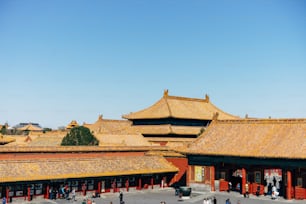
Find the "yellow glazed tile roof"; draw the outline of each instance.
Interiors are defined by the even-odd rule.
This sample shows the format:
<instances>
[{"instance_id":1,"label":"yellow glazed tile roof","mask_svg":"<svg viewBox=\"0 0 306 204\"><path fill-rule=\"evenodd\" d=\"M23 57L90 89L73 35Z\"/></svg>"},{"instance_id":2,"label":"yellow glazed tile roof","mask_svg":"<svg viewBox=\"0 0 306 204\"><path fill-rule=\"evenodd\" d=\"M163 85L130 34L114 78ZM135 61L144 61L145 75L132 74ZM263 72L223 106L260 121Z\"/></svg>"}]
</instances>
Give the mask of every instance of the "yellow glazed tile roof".
<instances>
[{"instance_id":1,"label":"yellow glazed tile roof","mask_svg":"<svg viewBox=\"0 0 306 204\"><path fill-rule=\"evenodd\" d=\"M149 151L145 154L148 156L157 156L155 155L166 157L186 157L186 156L180 153L173 151Z\"/></svg>"},{"instance_id":2,"label":"yellow glazed tile roof","mask_svg":"<svg viewBox=\"0 0 306 204\"><path fill-rule=\"evenodd\" d=\"M99 146L150 146L150 144L141 134L129 135L124 135L106 134L96 134L95 136L99 141Z\"/></svg>"},{"instance_id":3,"label":"yellow glazed tile roof","mask_svg":"<svg viewBox=\"0 0 306 204\"><path fill-rule=\"evenodd\" d=\"M99 177L104 176L115 176L122 175L162 173L171 172L177 172L178 169L161 156L121 156L123 157L107 156L109 157L91 158L76 158L72 160L67 158L55 159L46 159L24 160L0 160L0 182L23 181L28 181L71 178Z\"/></svg>"},{"instance_id":4,"label":"yellow glazed tile roof","mask_svg":"<svg viewBox=\"0 0 306 204\"><path fill-rule=\"evenodd\" d=\"M283 119L249 120L244 120L215 121L214 120L204 133L193 142L186 151L191 154L214 155L242 156L251 157L291 158L300 159L306 159L306 119Z\"/></svg>"},{"instance_id":5,"label":"yellow glazed tile roof","mask_svg":"<svg viewBox=\"0 0 306 204\"><path fill-rule=\"evenodd\" d=\"M16 139L15 138L11 136L6 136L5 134L5 136L0 133L0 145L11 143L16 141Z\"/></svg>"},{"instance_id":6,"label":"yellow glazed tile roof","mask_svg":"<svg viewBox=\"0 0 306 204\"><path fill-rule=\"evenodd\" d=\"M90 129L95 135L96 133L103 134L133 134L138 133L131 127L132 123L130 121L124 120L115 120L103 119L101 114L98 119L95 123L91 124L84 124L84 126Z\"/></svg>"},{"instance_id":7,"label":"yellow glazed tile roof","mask_svg":"<svg viewBox=\"0 0 306 204\"><path fill-rule=\"evenodd\" d=\"M74 127L78 127L79 125L76 120L72 120L66 127L66 129L72 129Z\"/></svg>"},{"instance_id":8,"label":"yellow glazed tile roof","mask_svg":"<svg viewBox=\"0 0 306 204\"><path fill-rule=\"evenodd\" d=\"M59 136L41 135L43 136L39 136L35 138L35 139L28 143L29 146L60 146L63 138L65 136L63 135Z\"/></svg>"},{"instance_id":9,"label":"yellow glazed tile roof","mask_svg":"<svg viewBox=\"0 0 306 204\"><path fill-rule=\"evenodd\" d=\"M18 130L27 131L42 131L42 128L35 126L31 124L29 124L20 128L18 128Z\"/></svg>"},{"instance_id":10,"label":"yellow glazed tile roof","mask_svg":"<svg viewBox=\"0 0 306 204\"><path fill-rule=\"evenodd\" d=\"M212 120L215 114L218 113L218 119L221 120L232 119L236 119L239 117L226 113L211 103L208 96L204 99L187 98L185 97L169 96L167 90L166 90L163 97L153 105L145 109L129 114L123 115L123 118L131 120L138 119L153 119L170 118L189 119L208 120Z\"/></svg>"},{"instance_id":11,"label":"yellow glazed tile roof","mask_svg":"<svg viewBox=\"0 0 306 204\"><path fill-rule=\"evenodd\" d=\"M16 146L2 145L4 146L0 146L0 153L54 153L79 152L92 152L90 153L99 152L118 152L116 151L125 152L135 151L137 152L141 151L156 150L166 150L170 148L163 146L109 146Z\"/></svg>"}]
</instances>

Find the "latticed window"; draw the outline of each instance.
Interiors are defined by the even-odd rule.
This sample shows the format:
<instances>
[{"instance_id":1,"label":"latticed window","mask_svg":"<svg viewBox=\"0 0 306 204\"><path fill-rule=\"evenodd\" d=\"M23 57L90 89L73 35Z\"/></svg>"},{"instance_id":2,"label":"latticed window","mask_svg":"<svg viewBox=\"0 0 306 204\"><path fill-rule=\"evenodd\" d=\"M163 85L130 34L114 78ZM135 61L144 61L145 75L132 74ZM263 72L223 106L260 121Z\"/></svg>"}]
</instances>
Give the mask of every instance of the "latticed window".
<instances>
[{"instance_id":1,"label":"latticed window","mask_svg":"<svg viewBox=\"0 0 306 204\"><path fill-rule=\"evenodd\" d=\"M255 171L255 178L254 179L255 183L256 183L260 184L261 182L261 172L259 171Z\"/></svg>"}]
</instances>

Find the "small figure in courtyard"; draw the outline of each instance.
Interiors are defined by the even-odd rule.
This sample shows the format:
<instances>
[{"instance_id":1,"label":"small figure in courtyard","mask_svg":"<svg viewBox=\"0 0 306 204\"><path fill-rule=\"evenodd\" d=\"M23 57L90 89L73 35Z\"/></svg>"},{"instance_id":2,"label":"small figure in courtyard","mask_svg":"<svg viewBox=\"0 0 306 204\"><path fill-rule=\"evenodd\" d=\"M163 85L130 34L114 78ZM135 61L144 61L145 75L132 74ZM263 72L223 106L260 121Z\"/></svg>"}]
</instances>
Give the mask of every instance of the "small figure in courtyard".
<instances>
[{"instance_id":1,"label":"small figure in courtyard","mask_svg":"<svg viewBox=\"0 0 306 204\"><path fill-rule=\"evenodd\" d=\"M271 193L272 197L270 197L274 200L278 198L276 197L280 194L279 193L274 185L272 188L272 195Z\"/></svg>"},{"instance_id":2,"label":"small figure in courtyard","mask_svg":"<svg viewBox=\"0 0 306 204\"><path fill-rule=\"evenodd\" d=\"M2 204L6 204L6 198L5 195L2 199Z\"/></svg>"},{"instance_id":3,"label":"small figure in courtyard","mask_svg":"<svg viewBox=\"0 0 306 204\"><path fill-rule=\"evenodd\" d=\"M232 188L232 184L229 180L228 185L228 192L230 192Z\"/></svg>"},{"instance_id":4,"label":"small figure in courtyard","mask_svg":"<svg viewBox=\"0 0 306 204\"><path fill-rule=\"evenodd\" d=\"M259 196L260 194L260 186L258 185L256 189L256 196Z\"/></svg>"},{"instance_id":5,"label":"small figure in courtyard","mask_svg":"<svg viewBox=\"0 0 306 204\"><path fill-rule=\"evenodd\" d=\"M217 204L217 200L215 196L213 199L213 203L216 204Z\"/></svg>"},{"instance_id":6,"label":"small figure in courtyard","mask_svg":"<svg viewBox=\"0 0 306 204\"><path fill-rule=\"evenodd\" d=\"M76 192L74 187L71 193L72 195L72 201L76 201Z\"/></svg>"},{"instance_id":7,"label":"small figure in courtyard","mask_svg":"<svg viewBox=\"0 0 306 204\"><path fill-rule=\"evenodd\" d=\"M52 200L52 190L53 192L52 186L49 190L49 199Z\"/></svg>"},{"instance_id":8,"label":"small figure in courtyard","mask_svg":"<svg viewBox=\"0 0 306 204\"><path fill-rule=\"evenodd\" d=\"M231 204L231 202L229 198L227 200L226 198L225 204Z\"/></svg>"},{"instance_id":9,"label":"small figure in courtyard","mask_svg":"<svg viewBox=\"0 0 306 204\"><path fill-rule=\"evenodd\" d=\"M249 197L249 186L247 182L245 185L245 192L244 197L250 198Z\"/></svg>"},{"instance_id":10,"label":"small figure in courtyard","mask_svg":"<svg viewBox=\"0 0 306 204\"><path fill-rule=\"evenodd\" d=\"M120 200L120 204L124 203L123 202L123 194L120 190L119 198Z\"/></svg>"}]
</instances>

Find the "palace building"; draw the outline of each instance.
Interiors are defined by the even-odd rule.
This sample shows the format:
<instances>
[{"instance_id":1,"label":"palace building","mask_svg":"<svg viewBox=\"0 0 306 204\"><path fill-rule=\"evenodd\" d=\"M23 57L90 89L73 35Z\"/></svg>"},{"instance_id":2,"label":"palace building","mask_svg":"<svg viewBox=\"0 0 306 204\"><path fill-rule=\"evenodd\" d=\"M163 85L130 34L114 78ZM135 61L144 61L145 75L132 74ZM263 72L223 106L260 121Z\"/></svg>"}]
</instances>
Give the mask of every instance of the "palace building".
<instances>
[{"instance_id":1,"label":"palace building","mask_svg":"<svg viewBox=\"0 0 306 204\"><path fill-rule=\"evenodd\" d=\"M64 187L69 190L74 189L80 194L127 191L178 185L188 185L197 190L220 191L229 190L229 183L233 183L230 190L235 190L241 193L245 193L245 184L249 183L249 193L270 195L272 186L276 186L281 195L289 199L306 199L306 119L243 119L225 112L213 105L207 95L202 99L170 96L167 89L161 99L148 108L132 113L123 115L124 120L114 120L104 119L101 114L95 123L84 123L83 126L89 128L92 133L99 141L99 146L77 146L69 147L60 145L62 140L71 129L81 125L74 120L66 126L66 130L58 130L49 132L37 131L29 131L27 135L0 135L0 197L6 196L8 201L12 199L32 199L36 197L49 197L50 189L60 189Z\"/></svg>"},{"instance_id":2,"label":"palace building","mask_svg":"<svg viewBox=\"0 0 306 204\"><path fill-rule=\"evenodd\" d=\"M188 144L200 135L207 127L214 117L218 117L219 120L232 119L238 119L238 117L227 113L218 108L213 104L211 102L207 94L204 99L200 99L172 96L168 95L168 90L165 90L163 97L151 106L143 110L125 115L122 117L132 122L132 127L142 134L147 140L153 144L172 146L180 146Z\"/></svg>"},{"instance_id":3,"label":"palace building","mask_svg":"<svg viewBox=\"0 0 306 204\"><path fill-rule=\"evenodd\" d=\"M178 168L166 160L163 156L146 154L150 148L152 151L167 151L167 148L163 147L152 148L144 147L89 147L85 146L69 147L26 147L22 146L8 147L3 146L0 150L0 196L6 196L8 200L18 198L30 200L34 197L41 196L48 198L50 189L60 190L61 188L66 187L70 190L74 189L84 195L88 192L100 192L98 193L111 192L128 191L133 189L160 188L162 184L167 184L174 176L174 174L178 172Z\"/></svg>"},{"instance_id":4,"label":"palace building","mask_svg":"<svg viewBox=\"0 0 306 204\"><path fill-rule=\"evenodd\" d=\"M189 146L185 152L188 158L189 169L188 178L189 184L208 184L213 191L217 188L221 191L228 190L229 182L232 182L232 189L245 194L245 184L248 183L250 187L250 193L256 194L257 189L259 195L266 194L271 194L272 186L275 186L280 194L288 199L294 198L299 199L306 199L306 120L304 119L245 119L243 120L237 120L213 121L205 133L202 134L194 143Z\"/></svg>"}]
</instances>

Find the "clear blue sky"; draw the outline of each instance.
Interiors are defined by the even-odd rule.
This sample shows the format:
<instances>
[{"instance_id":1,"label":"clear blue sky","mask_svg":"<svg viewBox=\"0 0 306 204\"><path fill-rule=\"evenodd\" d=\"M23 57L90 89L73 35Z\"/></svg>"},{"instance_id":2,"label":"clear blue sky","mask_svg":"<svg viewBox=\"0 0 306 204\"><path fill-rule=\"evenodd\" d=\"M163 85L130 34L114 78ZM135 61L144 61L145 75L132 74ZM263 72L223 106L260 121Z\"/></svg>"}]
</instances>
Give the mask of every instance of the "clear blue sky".
<instances>
[{"instance_id":1,"label":"clear blue sky","mask_svg":"<svg viewBox=\"0 0 306 204\"><path fill-rule=\"evenodd\" d=\"M176 0L99 0L95 1L65 0L0 0L0 65L1 75L0 124L7 122L12 126L22 122L38 122L44 127L55 128L66 125L75 118L80 124L95 122L99 114L108 119L120 119L123 114L140 110L153 104L162 97L164 89L169 89L169 95L202 98L207 94L215 105L229 113L243 117L247 114L251 117L306 118L306 0L258 0L254 1L236 0L217 1L195 0L188 1Z\"/></svg>"}]
</instances>

